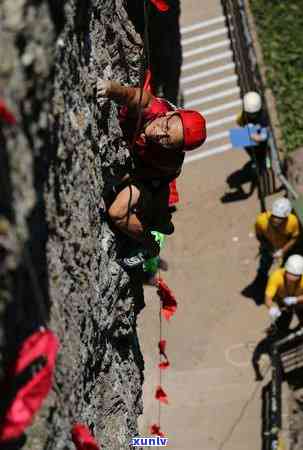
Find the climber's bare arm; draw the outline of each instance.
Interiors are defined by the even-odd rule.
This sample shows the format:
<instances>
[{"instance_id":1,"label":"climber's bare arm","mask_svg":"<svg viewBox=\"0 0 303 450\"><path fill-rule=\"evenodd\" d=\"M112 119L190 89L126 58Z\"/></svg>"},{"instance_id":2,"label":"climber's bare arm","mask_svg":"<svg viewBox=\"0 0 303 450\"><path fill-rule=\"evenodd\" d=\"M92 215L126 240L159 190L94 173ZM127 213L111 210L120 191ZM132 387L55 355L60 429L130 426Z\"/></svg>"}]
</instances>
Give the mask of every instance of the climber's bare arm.
<instances>
[{"instance_id":1,"label":"climber's bare arm","mask_svg":"<svg viewBox=\"0 0 303 450\"><path fill-rule=\"evenodd\" d=\"M100 103L104 98L108 98L120 104L128 106L129 109L136 111L140 103L140 88L138 88L123 86L117 82L108 80L104 80L99 78L97 81L97 102ZM148 107L153 98L152 94L146 91L143 91L141 106L144 108Z\"/></svg>"}]
</instances>

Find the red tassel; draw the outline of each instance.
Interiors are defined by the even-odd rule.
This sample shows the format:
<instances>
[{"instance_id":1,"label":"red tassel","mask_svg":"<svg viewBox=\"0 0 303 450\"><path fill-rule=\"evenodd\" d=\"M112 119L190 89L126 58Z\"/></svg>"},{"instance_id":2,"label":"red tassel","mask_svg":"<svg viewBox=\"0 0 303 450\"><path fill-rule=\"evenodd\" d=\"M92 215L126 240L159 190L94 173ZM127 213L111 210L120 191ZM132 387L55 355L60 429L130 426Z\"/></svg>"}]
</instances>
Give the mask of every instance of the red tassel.
<instances>
[{"instance_id":1,"label":"red tassel","mask_svg":"<svg viewBox=\"0 0 303 450\"><path fill-rule=\"evenodd\" d=\"M166 359L158 364L158 367L162 370L164 370L170 367L170 362L169 364L168 358L165 352L166 344L166 340L160 340L158 345L159 347L159 349L160 355L164 357Z\"/></svg>"},{"instance_id":2,"label":"red tassel","mask_svg":"<svg viewBox=\"0 0 303 450\"><path fill-rule=\"evenodd\" d=\"M160 401L160 402L164 404L168 404L168 399L167 395L164 390L163 390L161 386L158 386L156 390L155 397L155 399Z\"/></svg>"},{"instance_id":3,"label":"red tassel","mask_svg":"<svg viewBox=\"0 0 303 450\"><path fill-rule=\"evenodd\" d=\"M159 425L155 424L153 424L152 426L151 424L150 430L150 434L152 435L161 436L159 437L164 437L164 433L161 430Z\"/></svg>"},{"instance_id":4,"label":"red tassel","mask_svg":"<svg viewBox=\"0 0 303 450\"><path fill-rule=\"evenodd\" d=\"M22 374L32 364L39 361L42 365L36 374L19 389L4 415L3 419L0 426L0 443L13 439L17 439L23 434L25 430L32 422L34 414L38 411L52 386L52 379L59 343L57 337L49 330L45 330L36 332L26 339L22 345L16 360L10 372L7 389L11 383L12 387L16 381L16 377Z\"/></svg>"},{"instance_id":5,"label":"red tassel","mask_svg":"<svg viewBox=\"0 0 303 450\"><path fill-rule=\"evenodd\" d=\"M2 120L8 124L13 125L15 125L17 121L16 120L15 116L9 111L4 101L0 99L0 118L2 118Z\"/></svg>"},{"instance_id":6,"label":"red tassel","mask_svg":"<svg viewBox=\"0 0 303 450\"><path fill-rule=\"evenodd\" d=\"M77 450L100 450L100 448L92 435L86 425L79 423L75 423L77 424L73 425L71 433L72 433L72 440Z\"/></svg>"},{"instance_id":7,"label":"red tassel","mask_svg":"<svg viewBox=\"0 0 303 450\"><path fill-rule=\"evenodd\" d=\"M166 346L166 340L162 339L163 340L160 340L158 344L159 348L160 354L166 357L167 357L165 352Z\"/></svg>"},{"instance_id":8,"label":"red tassel","mask_svg":"<svg viewBox=\"0 0 303 450\"><path fill-rule=\"evenodd\" d=\"M165 12L169 10L169 5L165 2L167 1L161 0L150 0L153 5L161 12Z\"/></svg>"},{"instance_id":9,"label":"red tassel","mask_svg":"<svg viewBox=\"0 0 303 450\"><path fill-rule=\"evenodd\" d=\"M174 180L170 182L169 187L169 207L171 207L175 205L179 202L179 194L177 190L176 180Z\"/></svg>"},{"instance_id":10,"label":"red tassel","mask_svg":"<svg viewBox=\"0 0 303 450\"><path fill-rule=\"evenodd\" d=\"M159 295L162 302L162 313L166 320L170 320L170 319L175 313L177 309L177 303L175 298L172 292L168 287L164 281L163 279L159 278L158 281L158 295Z\"/></svg>"},{"instance_id":11,"label":"red tassel","mask_svg":"<svg viewBox=\"0 0 303 450\"><path fill-rule=\"evenodd\" d=\"M170 367L170 363L167 359L166 361L163 361L158 364L158 367L162 370L164 370Z\"/></svg>"}]
</instances>

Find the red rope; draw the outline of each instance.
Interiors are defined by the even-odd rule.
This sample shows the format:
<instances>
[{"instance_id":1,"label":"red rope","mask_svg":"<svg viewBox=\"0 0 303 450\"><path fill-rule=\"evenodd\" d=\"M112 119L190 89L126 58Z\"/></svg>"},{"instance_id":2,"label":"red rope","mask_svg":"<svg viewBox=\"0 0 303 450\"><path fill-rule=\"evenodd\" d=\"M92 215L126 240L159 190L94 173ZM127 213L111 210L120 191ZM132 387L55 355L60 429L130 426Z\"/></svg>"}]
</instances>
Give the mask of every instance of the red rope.
<instances>
[{"instance_id":1,"label":"red rope","mask_svg":"<svg viewBox=\"0 0 303 450\"><path fill-rule=\"evenodd\" d=\"M158 343L159 359L158 367L159 373L159 383L156 389L155 395L155 399L158 400L158 423L150 426L150 433L154 435L163 436L163 432L161 430L162 408L162 404L168 404L168 397L162 386L162 382L163 378L162 371L170 366L170 364L166 352L166 340L163 339L163 320L162 315L168 320L175 312L177 308L177 303L173 294L161 277L160 269L159 267L158 272L157 284L158 288L157 292L159 296L159 345ZM165 311L165 305L167 308L167 305L171 308L169 312L169 317L167 317L167 309Z\"/></svg>"}]
</instances>

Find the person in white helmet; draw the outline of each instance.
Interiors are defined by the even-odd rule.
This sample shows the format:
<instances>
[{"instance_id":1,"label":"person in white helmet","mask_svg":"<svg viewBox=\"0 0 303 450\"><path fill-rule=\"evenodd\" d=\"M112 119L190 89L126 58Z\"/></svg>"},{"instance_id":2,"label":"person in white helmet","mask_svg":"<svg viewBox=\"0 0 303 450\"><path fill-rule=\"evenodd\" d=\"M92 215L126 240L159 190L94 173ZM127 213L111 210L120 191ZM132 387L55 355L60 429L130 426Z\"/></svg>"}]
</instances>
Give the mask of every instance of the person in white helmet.
<instances>
[{"instance_id":1,"label":"person in white helmet","mask_svg":"<svg viewBox=\"0 0 303 450\"><path fill-rule=\"evenodd\" d=\"M295 312L301 325L303 324L303 257L300 255L291 255L287 260L284 268L280 268L276 270L270 275L265 292L265 301L270 317L276 323L278 330L284 332L288 330Z\"/></svg>"},{"instance_id":2,"label":"person in white helmet","mask_svg":"<svg viewBox=\"0 0 303 450\"><path fill-rule=\"evenodd\" d=\"M221 201L225 203L242 200L249 198L253 193L258 184L257 172L261 173L266 170L266 157L268 150L268 125L266 117L262 108L262 100L260 95L256 92L251 91L244 95L242 111L238 115L236 121L240 127L244 127L250 124L256 126L257 132L251 134L251 139L255 141L257 145L244 148L250 158L241 169L228 176L226 182L232 191L226 193L221 197ZM248 191L242 186L249 182L250 186Z\"/></svg>"},{"instance_id":3,"label":"person in white helmet","mask_svg":"<svg viewBox=\"0 0 303 450\"><path fill-rule=\"evenodd\" d=\"M237 117L237 121L238 125L243 127L249 124L253 125L257 128L257 132L251 135L251 139L257 143L257 146L247 147L245 149L251 158L253 158L253 151L255 155L258 165L263 166L265 157L265 151L267 147L268 135L267 129L268 125L264 112L262 108L262 98L257 92L251 91L244 95L243 100L243 108L241 114Z\"/></svg>"},{"instance_id":4,"label":"person in white helmet","mask_svg":"<svg viewBox=\"0 0 303 450\"><path fill-rule=\"evenodd\" d=\"M290 201L286 198L279 198L273 202L271 211L268 211L258 214L255 225L255 232L257 240L260 242L260 259L258 271L258 277L267 277L270 268L274 260L285 260L297 242L300 234L300 227L299 222L295 214L292 213L292 207Z\"/></svg>"}]
</instances>

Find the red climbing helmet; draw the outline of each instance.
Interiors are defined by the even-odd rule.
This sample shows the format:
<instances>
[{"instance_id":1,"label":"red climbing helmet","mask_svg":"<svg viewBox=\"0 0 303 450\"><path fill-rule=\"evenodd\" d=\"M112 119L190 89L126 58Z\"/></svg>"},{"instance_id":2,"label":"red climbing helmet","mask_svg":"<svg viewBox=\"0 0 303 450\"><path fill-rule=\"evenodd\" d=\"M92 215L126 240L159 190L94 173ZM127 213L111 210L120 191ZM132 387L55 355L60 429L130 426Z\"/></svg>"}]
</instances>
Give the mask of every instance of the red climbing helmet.
<instances>
[{"instance_id":1,"label":"red climbing helmet","mask_svg":"<svg viewBox=\"0 0 303 450\"><path fill-rule=\"evenodd\" d=\"M203 144L207 137L206 130L206 122L203 116L197 111L178 109L177 111L182 121L183 126L184 138L184 146L183 150L188 151L192 150L198 147Z\"/></svg>"}]
</instances>

